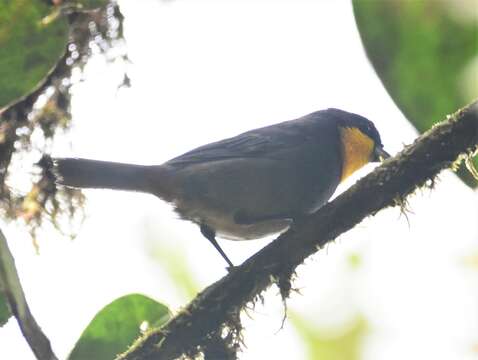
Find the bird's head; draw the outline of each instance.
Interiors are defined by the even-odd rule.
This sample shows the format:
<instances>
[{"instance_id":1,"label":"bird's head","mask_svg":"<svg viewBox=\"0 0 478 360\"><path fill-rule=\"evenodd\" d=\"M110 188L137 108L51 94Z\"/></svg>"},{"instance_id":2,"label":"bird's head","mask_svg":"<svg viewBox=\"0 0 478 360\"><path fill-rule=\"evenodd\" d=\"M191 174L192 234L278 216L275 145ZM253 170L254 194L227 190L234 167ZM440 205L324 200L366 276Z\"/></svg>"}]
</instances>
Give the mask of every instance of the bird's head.
<instances>
[{"instance_id":1,"label":"bird's head","mask_svg":"<svg viewBox=\"0 0 478 360\"><path fill-rule=\"evenodd\" d=\"M338 127L342 149L342 159L343 163L341 181L345 180L349 176L354 172L369 162L379 162L391 156L384 150L380 135L374 124L369 120L359 115L336 109L328 109L337 120Z\"/></svg>"}]
</instances>

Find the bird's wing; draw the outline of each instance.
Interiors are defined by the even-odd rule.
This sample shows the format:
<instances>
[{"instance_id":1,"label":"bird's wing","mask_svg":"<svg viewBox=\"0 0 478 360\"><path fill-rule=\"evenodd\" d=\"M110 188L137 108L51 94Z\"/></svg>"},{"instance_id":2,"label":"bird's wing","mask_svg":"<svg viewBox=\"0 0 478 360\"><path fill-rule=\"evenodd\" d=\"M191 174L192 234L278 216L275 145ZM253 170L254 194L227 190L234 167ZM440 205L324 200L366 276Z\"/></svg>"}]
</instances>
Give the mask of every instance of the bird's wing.
<instances>
[{"instance_id":1,"label":"bird's wing","mask_svg":"<svg viewBox=\"0 0 478 360\"><path fill-rule=\"evenodd\" d=\"M299 146L310 140L308 132L300 131L299 126L291 126L285 123L280 124L274 125L250 131L231 138L226 139L199 147L168 161L167 164L174 166L183 166L200 163L238 158L261 158L280 159L282 151L286 149L290 150Z\"/></svg>"}]
</instances>

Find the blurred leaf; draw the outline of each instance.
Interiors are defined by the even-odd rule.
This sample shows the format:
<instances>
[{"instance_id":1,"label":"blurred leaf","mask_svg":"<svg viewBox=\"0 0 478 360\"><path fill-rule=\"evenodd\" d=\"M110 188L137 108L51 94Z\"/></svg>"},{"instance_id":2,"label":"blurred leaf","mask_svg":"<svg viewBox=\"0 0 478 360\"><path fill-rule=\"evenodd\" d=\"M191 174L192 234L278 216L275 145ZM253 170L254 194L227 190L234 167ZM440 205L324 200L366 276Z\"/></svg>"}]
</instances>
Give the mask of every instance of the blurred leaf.
<instances>
[{"instance_id":1,"label":"blurred leaf","mask_svg":"<svg viewBox=\"0 0 478 360\"><path fill-rule=\"evenodd\" d=\"M68 358L70 360L101 359L114 359L117 354L125 351L139 336L145 322L151 327L158 327L165 323L170 317L170 311L166 306L148 297L138 294L130 294L117 299L100 310L83 332L80 338Z\"/></svg>"},{"instance_id":2,"label":"blurred leaf","mask_svg":"<svg viewBox=\"0 0 478 360\"><path fill-rule=\"evenodd\" d=\"M427 130L436 122L465 105L478 96L476 71L472 76L469 69L478 58L478 22L456 16L456 12L450 8L453 2L430 0L390 0L386 1L366 0L353 0L353 6L357 24L367 55L390 95L405 115L420 132ZM462 167L460 174L463 180L470 186L477 186L478 182ZM476 11L478 4L475 0L470 7L470 12ZM474 87L470 87L467 77L474 77ZM474 164L478 164L477 157Z\"/></svg>"},{"instance_id":3,"label":"blurred leaf","mask_svg":"<svg viewBox=\"0 0 478 360\"><path fill-rule=\"evenodd\" d=\"M84 9L95 9L105 5L107 2L107 0L79 0L81 1L76 1L76 2L81 4L82 5Z\"/></svg>"},{"instance_id":4,"label":"blurred leaf","mask_svg":"<svg viewBox=\"0 0 478 360\"><path fill-rule=\"evenodd\" d=\"M337 331L337 329L323 328L318 328L307 319L295 314L289 313L289 318L305 342L308 350L308 359L314 360L318 359L323 360L357 360L361 359L361 353L362 341L367 333L367 323L365 319L359 317L341 331Z\"/></svg>"},{"instance_id":5,"label":"blurred leaf","mask_svg":"<svg viewBox=\"0 0 478 360\"><path fill-rule=\"evenodd\" d=\"M355 270L356 269L357 269L362 265L363 261L362 256L358 253L350 253L347 257L347 261L351 268Z\"/></svg>"},{"instance_id":6,"label":"blurred leaf","mask_svg":"<svg viewBox=\"0 0 478 360\"><path fill-rule=\"evenodd\" d=\"M187 260L187 256L185 248L179 244L183 243L176 233L170 231L161 225L156 218L150 218L148 217L143 219L138 231L142 231L142 238L144 238L148 253L157 263L172 281L175 287L184 297L184 299L188 301L194 298L200 290L200 286L194 275L196 274ZM158 241L158 234L168 240L169 241Z\"/></svg>"},{"instance_id":7,"label":"blurred leaf","mask_svg":"<svg viewBox=\"0 0 478 360\"><path fill-rule=\"evenodd\" d=\"M49 6L43 1L19 1L7 0L0 3L0 108L31 91L47 74L54 66L65 50L67 42L68 29L66 18L62 16L51 16L53 7Z\"/></svg>"},{"instance_id":8,"label":"blurred leaf","mask_svg":"<svg viewBox=\"0 0 478 360\"><path fill-rule=\"evenodd\" d=\"M199 285L197 281L194 277L194 272L191 268L186 260L185 252L178 246L174 247L162 244L158 242L152 252L152 256L156 259L158 263L167 274L168 277L172 279L177 289L184 295L187 300L189 300L195 297L199 291Z\"/></svg>"},{"instance_id":9,"label":"blurred leaf","mask_svg":"<svg viewBox=\"0 0 478 360\"><path fill-rule=\"evenodd\" d=\"M0 293L0 326L3 326L8 320L12 315L8 306L7 305L6 299L4 295Z\"/></svg>"},{"instance_id":10,"label":"blurred leaf","mask_svg":"<svg viewBox=\"0 0 478 360\"><path fill-rule=\"evenodd\" d=\"M478 250L474 250L476 251L472 252L463 258L463 264L467 267L471 268L472 269L478 270Z\"/></svg>"}]
</instances>

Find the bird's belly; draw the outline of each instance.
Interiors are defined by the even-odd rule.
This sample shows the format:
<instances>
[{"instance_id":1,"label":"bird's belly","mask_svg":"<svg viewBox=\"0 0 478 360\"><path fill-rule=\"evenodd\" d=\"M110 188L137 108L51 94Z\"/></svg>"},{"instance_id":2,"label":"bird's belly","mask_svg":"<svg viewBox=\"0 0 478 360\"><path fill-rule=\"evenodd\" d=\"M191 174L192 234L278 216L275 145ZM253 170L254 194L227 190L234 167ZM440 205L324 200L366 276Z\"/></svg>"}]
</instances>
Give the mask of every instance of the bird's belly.
<instances>
[{"instance_id":1,"label":"bird's belly","mask_svg":"<svg viewBox=\"0 0 478 360\"><path fill-rule=\"evenodd\" d=\"M183 209L180 206L176 208L177 213L184 219L189 220L198 224L205 224L214 229L219 237L232 240L247 240L258 239L273 234L282 232L288 229L293 220L289 219L278 219L262 221L251 224L237 224L234 219L234 215L231 213L214 209L195 208L195 210Z\"/></svg>"},{"instance_id":2,"label":"bird's belly","mask_svg":"<svg viewBox=\"0 0 478 360\"><path fill-rule=\"evenodd\" d=\"M234 221L217 223L213 225L219 237L232 240L249 240L262 238L268 235L284 232L290 225L292 221L289 219L280 219L276 220L269 220L247 225L233 223Z\"/></svg>"}]
</instances>

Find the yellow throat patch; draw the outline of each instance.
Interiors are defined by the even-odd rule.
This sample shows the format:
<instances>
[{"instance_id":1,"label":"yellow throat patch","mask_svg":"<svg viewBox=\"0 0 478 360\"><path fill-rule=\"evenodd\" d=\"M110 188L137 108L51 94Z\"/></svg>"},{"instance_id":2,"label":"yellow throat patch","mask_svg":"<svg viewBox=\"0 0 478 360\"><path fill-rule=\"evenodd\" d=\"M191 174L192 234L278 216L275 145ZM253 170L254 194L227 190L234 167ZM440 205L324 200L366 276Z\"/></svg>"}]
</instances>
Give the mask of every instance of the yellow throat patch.
<instances>
[{"instance_id":1,"label":"yellow throat patch","mask_svg":"<svg viewBox=\"0 0 478 360\"><path fill-rule=\"evenodd\" d=\"M339 127L342 148L343 160L341 182L354 172L369 162L375 145L373 140L356 128L345 128Z\"/></svg>"}]
</instances>

